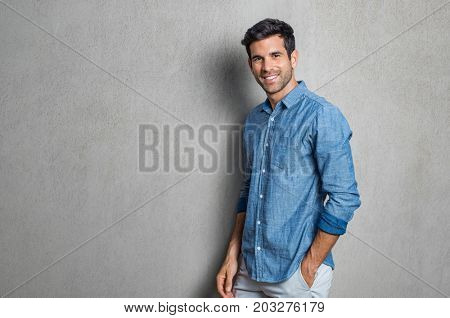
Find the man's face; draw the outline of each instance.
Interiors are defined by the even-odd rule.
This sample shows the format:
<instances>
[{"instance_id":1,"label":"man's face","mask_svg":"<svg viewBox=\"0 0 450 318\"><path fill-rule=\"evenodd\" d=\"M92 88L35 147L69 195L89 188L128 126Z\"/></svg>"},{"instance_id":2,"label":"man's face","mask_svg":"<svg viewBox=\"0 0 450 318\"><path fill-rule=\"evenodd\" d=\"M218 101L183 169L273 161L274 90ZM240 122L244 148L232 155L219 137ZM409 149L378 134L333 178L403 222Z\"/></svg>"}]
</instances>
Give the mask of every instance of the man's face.
<instances>
[{"instance_id":1,"label":"man's face","mask_svg":"<svg viewBox=\"0 0 450 318\"><path fill-rule=\"evenodd\" d=\"M284 46L284 39L276 34L267 38L253 42L250 46L251 57L249 59L249 65L254 76L259 85L265 90L267 94L274 94L282 90L289 82L293 77L293 69L295 68L297 61L297 53L295 50L291 55L291 59L289 59L287 52Z\"/></svg>"}]
</instances>

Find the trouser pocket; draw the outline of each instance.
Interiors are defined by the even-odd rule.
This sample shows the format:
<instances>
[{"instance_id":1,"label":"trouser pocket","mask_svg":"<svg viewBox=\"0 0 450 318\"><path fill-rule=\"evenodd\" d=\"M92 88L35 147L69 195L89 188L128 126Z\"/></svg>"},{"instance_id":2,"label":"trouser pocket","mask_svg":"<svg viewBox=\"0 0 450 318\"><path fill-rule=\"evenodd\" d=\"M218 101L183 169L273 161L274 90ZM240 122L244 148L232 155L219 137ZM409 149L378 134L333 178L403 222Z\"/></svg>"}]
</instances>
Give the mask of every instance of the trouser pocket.
<instances>
[{"instance_id":1,"label":"trouser pocket","mask_svg":"<svg viewBox=\"0 0 450 318\"><path fill-rule=\"evenodd\" d=\"M299 268L297 274L299 277L301 282L304 286L304 287L308 289L312 289L318 282L319 284L318 280L319 280L323 277L322 273L327 270L329 266L322 263L317 270L314 277L313 283L311 287L309 287L305 279L302 274L301 269L301 265L299 265Z\"/></svg>"}]
</instances>

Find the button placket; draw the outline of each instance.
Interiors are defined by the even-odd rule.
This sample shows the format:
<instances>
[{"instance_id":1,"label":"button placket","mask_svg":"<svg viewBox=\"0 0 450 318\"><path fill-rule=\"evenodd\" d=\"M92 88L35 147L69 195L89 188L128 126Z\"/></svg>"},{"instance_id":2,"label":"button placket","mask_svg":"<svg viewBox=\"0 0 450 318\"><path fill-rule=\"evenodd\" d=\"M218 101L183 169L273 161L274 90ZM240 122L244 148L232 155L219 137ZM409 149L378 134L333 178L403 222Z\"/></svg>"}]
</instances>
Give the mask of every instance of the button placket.
<instances>
[{"instance_id":1,"label":"button placket","mask_svg":"<svg viewBox=\"0 0 450 318\"><path fill-rule=\"evenodd\" d=\"M255 259L257 279L262 278L263 274L260 267L258 265L260 257L262 257L260 254L261 249L260 242L261 242L260 237L262 235L260 231L260 227L256 227L255 232L255 239L254 243L255 249ZM263 173L265 172L264 165L265 167L266 156L268 149L269 144L268 139L269 134L270 130L270 122L264 134L263 141L264 146L263 149L263 153L261 162L261 166L259 168ZM262 174L259 174L258 186L259 194L259 199L256 208L256 214L255 216L259 223L260 213L263 206L262 200L264 196L263 195L263 189Z\"/></svg>"},{"instance_id":2,"label":"button placket","mask_svg":"<svg viewBox=\"0 0 450 318\"><path fill-rule=\"evenodd\" d=\"M258 189L259 187L259 197L260 199L257 205L257 214L256 212L257 223L259 226L260 222L259 217L261 210L263 207L262 199L264 198L263 191L264 192L262 178L263 180L263 175L266 171L265 167L267 155L270 150L269 145L269 139L273 134L274 124L276 112L271 114L269 118L267 127L266 131L264 137L263 145L264 143L262 160L261 164L260 169L262 173L259 176ZM260 252L262 248L259 245L260 239L259 241L260 231L260 227L256 227L255 234L255 245L256 249L255 250L256 255L255 258L257 277L263 276L260 269L258 267L258 259L262 256Z\"/></svg>"}]
</instances>

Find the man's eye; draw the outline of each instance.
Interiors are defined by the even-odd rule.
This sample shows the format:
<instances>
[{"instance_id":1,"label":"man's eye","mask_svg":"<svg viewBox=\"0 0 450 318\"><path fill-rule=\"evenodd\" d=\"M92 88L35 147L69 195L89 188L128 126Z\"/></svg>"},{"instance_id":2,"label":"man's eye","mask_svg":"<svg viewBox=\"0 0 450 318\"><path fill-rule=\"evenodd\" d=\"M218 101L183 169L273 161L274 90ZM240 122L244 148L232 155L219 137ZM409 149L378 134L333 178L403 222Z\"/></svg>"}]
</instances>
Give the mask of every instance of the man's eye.
<instances>
[{"instance_id":1,"label":"man's eye","mask_svg":"<svg viewBox=\"0 0 450 318\"><path fill-rule=\"evenodd\" d=\"M280 57L280 54L274 54L274 57Z\"/></svg>"}]
</instances>

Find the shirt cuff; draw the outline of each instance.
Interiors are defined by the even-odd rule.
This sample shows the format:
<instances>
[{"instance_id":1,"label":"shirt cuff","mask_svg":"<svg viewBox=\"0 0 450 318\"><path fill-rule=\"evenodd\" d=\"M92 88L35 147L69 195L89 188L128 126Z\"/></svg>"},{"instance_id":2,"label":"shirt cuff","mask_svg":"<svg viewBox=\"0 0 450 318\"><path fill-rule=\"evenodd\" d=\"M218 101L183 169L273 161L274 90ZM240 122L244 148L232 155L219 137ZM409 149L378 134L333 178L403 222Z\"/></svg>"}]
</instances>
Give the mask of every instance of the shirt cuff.
<instances>
[{"instance_id":1,"label":"shirt cuff","mask_svg":"<svg viewBox=\"0 0 450 318\"><path fill-rule=\"evenodd\" d=\"M248 198L240 198L236 206L236 213L245 212L246 212L247 208L247 206Z\"/></svg>"},{"instance_id":2,"label":"shirt cuff","mask_svg":"<svg viewBox=\"0 0 450 318\"><path fill-rule=\"evenodd\" d=\"M341 235L345 233L346 232L347 222L332 215L326 212L322 212L320 217L318 226L321 230L330 234L337 235Z\"/></svg>"}]
</instances>

